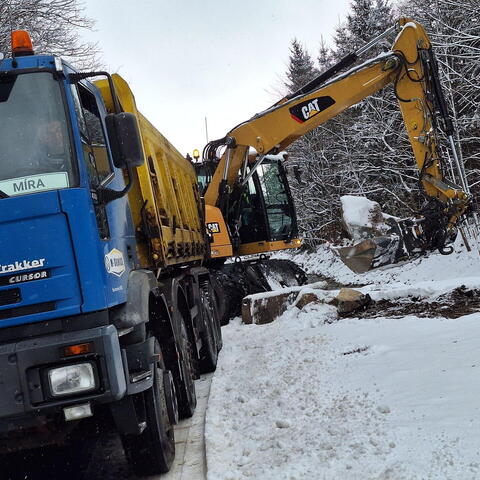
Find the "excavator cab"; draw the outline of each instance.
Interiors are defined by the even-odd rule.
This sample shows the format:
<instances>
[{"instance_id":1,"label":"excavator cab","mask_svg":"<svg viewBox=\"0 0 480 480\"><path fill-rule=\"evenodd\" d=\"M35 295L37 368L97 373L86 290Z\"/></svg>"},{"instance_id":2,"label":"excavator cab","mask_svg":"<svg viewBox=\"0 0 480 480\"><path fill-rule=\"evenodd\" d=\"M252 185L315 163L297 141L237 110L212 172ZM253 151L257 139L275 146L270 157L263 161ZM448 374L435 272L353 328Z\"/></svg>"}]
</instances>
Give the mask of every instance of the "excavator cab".
<instances>
[{"instance_id":1,"label":"excavator cab","mask_svg":"<svg viewBox=\"0 0 480 480\"><path fill-rule=\"evenodd\" d=\"M193 163L197 177L197 179L200 195L203 196L211 180L215 170L218 162L210 161L205 161L203 162L199 162Z\"/></svg>"},{"instance_id":2,"label":"excavator cab","mask_svg":"<svg viewBox=\"0 0 480 480\"><path fill-rule=\"evenodd\" d=\"M253 172L248 180L241 189L241 193L231 202L228 215L228 222L233 233L232 237L238 249L238 255L245 255L257 253L262 253L283 248L298 236L298 229L295 210L287 179L286 173L281 161L275 157L271 158L267 156L263 161Z\"/></svg>"},{"instance_id":3,"label":"excavator cab","mask_svg":"<svg viewBox=\"0 0 480 480\"><path fill-rule=\"evenodd\" d=\"M217 298L222 324L241 313L238 307L246 295L267 291L280 286L291 287L305 284L307 280L305 272L292 261L287 259L268 258L267 254L275 251L300 247L301 241L298 237L298 229L295 209L285 169L283 165L284 155L251 155L246 158L231 187L223 189L222 185L218 186L219 200L215 206L205 201L205 217L207 232L210 242L210 255L209 264L217 289ZM218 168L219 158L207 158L203 162L194 164L197 174L199 188L202 195L208 190L215 172ZM224 262L232 257L236 257L234 262ZM250 256L241 260L242 256Z\"/></svg>"},{"instance_id":4,"label":"excavator cab","mask_svg":"<svg viewBox=\"0 0 480 480\"><path fill-rule=\"evenodd\" d=\"M206 223L211 242L212 257L223 258L234 255L236 256L260 254L299 246L297 219L293 200L290 190L286 172L282 163L284 155L265 155L259 163L252 159L243 174L239 174L237 180L228 196L228 201L220 209L206 204ZM219 162L210 159L194 165L197 175L199 190L202 195L206 192ZM224 235L226 229L229 235Z\"/></svg>"}]
</instances>

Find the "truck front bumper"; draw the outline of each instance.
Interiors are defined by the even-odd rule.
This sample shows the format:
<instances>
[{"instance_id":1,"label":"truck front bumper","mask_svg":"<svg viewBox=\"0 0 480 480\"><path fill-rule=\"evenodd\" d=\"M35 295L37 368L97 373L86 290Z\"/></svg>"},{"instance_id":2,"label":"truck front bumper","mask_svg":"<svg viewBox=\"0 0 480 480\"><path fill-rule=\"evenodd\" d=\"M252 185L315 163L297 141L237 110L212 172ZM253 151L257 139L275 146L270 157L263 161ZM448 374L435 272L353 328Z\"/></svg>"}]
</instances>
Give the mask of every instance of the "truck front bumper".
<instances>
[{"instance_id":1,"label":"truck front bumper","mask_svg":"<svg viewBox=\"0 0 480 480\"><path fill-rule=\"evenodd\" d=\"M0 433L5 433L12 430L29 418L52 417L59 414L64 407L89 402L93 404L114 402L122 398L127 390L125 370L116 327L109 325L80 331L74 331L47 335L0 345ZM47 376L50 369L89 362L95 374L95 387L84 394L54 396ZM65 356L64 348L76 344L89 344L89 352L72 356Z\"/></svg>"}]
</instances>

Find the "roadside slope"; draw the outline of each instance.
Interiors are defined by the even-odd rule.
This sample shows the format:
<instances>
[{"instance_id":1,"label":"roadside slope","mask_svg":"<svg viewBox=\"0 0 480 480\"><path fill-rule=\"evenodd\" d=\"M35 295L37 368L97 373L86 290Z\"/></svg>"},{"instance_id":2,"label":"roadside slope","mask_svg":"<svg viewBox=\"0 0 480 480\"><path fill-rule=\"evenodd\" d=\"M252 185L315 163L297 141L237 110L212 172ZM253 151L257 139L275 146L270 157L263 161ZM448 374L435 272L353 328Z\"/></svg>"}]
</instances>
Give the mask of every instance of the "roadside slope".
<instances>
[{"instance_id":1,"label":"roadside slope","mask_svg":"<svg viewBox=\"0 0 480 480\"><path fill-rule=\"evenodd\" d=\"M300 311L293 307L274 323L262 326L243 325L236 321L224 328L225 346L212 384L206 423L208 480L267 479L417 479L432 478L475 479L480 477L480 420L478 402L480 394L478 350L480 329L480 313L475 313L454 319L405 316L366 318L339 319L332 306L311 304ZM421 293L417 302L430 302L433 294L443 293L464 283L471 287L480 285L478 258L459 252L447 265L442 260L450 257L431 258L370 278L368 290L400 302L403 297ZM442 272L441 281L428 279L427 270Z\"/></svg>"}]
</instances>

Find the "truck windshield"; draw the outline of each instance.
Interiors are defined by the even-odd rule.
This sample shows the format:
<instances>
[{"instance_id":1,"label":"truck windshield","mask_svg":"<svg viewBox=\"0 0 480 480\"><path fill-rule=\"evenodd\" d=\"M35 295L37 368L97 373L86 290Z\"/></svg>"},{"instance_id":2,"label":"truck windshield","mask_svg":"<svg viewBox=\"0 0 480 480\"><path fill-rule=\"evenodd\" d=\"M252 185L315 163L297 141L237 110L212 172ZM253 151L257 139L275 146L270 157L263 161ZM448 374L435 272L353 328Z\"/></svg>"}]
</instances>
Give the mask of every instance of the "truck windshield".
<instances>
[{"instance_id":1,"label":"truck windshield","mask_svg":"<svg viewBox=\"0 0 480 480\"><path fill-rule=\"evenodd\" d=\"M25 74L0 76L0 190L9 196L20 195L73 186L72 153L64 106L59 83L54 79L52 74L47 72L36 72Z\"/></svg>"}]
</instances>

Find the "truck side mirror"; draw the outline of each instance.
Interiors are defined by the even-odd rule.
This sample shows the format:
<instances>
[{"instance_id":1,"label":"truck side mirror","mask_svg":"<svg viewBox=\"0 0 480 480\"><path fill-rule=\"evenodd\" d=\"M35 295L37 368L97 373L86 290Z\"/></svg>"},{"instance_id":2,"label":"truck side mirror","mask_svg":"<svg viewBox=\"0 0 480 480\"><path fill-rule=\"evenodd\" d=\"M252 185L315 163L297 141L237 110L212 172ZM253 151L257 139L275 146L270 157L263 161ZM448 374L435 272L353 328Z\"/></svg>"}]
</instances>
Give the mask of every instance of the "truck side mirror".
<instances>
[{"instance_id":1,"label":"truck side mirror","mask_svg":"<svg viewBox=\"0 0 480 480\"><path fill-rule=\"evenodd\" d=\"M136 118L134 114L125 112L114 114L108 114L105 118L107 132L111 148L114 166L118 168L137 167L141 166L144 162L144 158L141 139Z\"/></svg>"}]
</instances>

